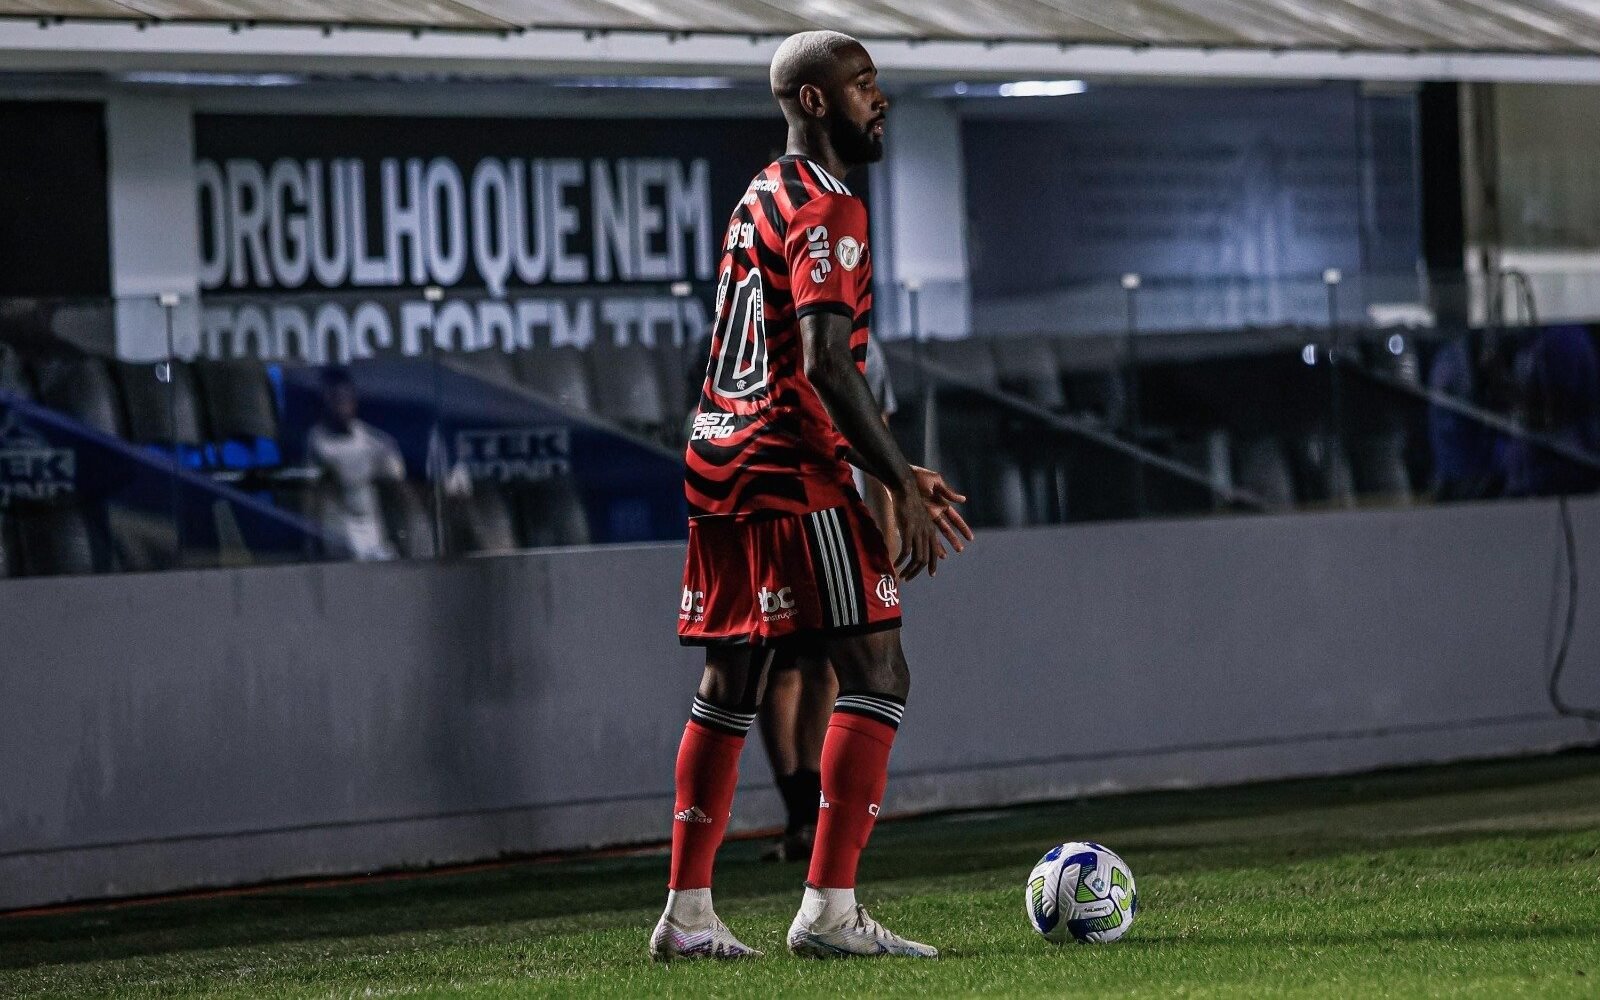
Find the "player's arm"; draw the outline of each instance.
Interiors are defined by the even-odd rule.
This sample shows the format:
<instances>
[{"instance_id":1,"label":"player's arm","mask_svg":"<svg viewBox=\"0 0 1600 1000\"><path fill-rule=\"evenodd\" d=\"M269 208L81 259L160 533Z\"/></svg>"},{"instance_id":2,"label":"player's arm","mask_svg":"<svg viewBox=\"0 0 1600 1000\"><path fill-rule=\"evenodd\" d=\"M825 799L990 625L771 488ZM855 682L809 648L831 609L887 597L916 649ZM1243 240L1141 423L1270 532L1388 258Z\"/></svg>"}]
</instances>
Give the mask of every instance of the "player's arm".
<instances>
[{"instance_id":1,"label":"player's arm","mask_svg":"<svg viewBox=\"0 0 1600 1000\"><path fill-rule=\"evenodd\" d=\"M912 579L925 569L935 574L938 560L949 556L940 538L941 531L960 552L963 532L970 538L970 533L952 505L965 499L952 491L937 473L910 465L882 418L866 380L856 366L850 350L852 319L835 311L813 311L800 318L805 373L852 452L854 463L885 485L892 501L902 542L897 571L903 579Z\"/></svg>"},{"instance_id":2,"label":"player's arm","mask_svg":"<svg viewBox=\"0 0 1600 1000\"><path fill-rule=\"evenodd\" d=\"M880 530L891 553L897 553L900 548L898 526L894 518L894 508L892 499L882 482L871 476L864 476L865 494L864 499L873 518ZM889 414L885 411L882 416L886 426L889 421Z\"/></svg>"}]
</instances>

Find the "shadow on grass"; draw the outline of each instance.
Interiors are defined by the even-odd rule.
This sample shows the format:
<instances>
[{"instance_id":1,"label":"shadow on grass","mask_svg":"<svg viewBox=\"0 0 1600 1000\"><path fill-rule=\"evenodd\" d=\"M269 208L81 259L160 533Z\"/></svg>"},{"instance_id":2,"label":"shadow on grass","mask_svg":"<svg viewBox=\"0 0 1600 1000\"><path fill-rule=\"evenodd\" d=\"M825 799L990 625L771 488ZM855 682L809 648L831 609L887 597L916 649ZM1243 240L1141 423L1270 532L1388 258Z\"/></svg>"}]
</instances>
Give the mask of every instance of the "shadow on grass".
<instances>
[{"instance_id":1,"label":"shadow on grass","mask_svg":"<svg viewBox=\"0 0 1600 1000\"><path fill-rule=\"evenodd\" d=\"M0 970L154 955L194 950L413 932L653 909L661 904L668 863L660 856L510 865L492 870L320 888L280 888L224 898L194 898L32 917L0 919ZM1541 787L1600 774L1600 755L1589 753L1197 792L1154 793L1008 810L988 819L956 823L937 817L886 823L864 865L863 881L874 884L968 877L989 872L1019 881L1037 854L1071 831L1128 831L1228 819L1261 819L1286 812L1386 802L1515 787L1535 796ZM1344 854L1444 847L1500 836L1496 831L1394 836L1284 837L1264 822L1256 838L1117 843L1125 853L1140 852L1160 875L1302 863ZM719 865L717 898L750 900L795 894L804 873L800 866L762 864L755 860L761 845L747 842L730 845ZM1570 831L1516 831L1521 846L1547 844L1558 853L1571 850L1557 845Z\"/></svg>"}]
</instances>

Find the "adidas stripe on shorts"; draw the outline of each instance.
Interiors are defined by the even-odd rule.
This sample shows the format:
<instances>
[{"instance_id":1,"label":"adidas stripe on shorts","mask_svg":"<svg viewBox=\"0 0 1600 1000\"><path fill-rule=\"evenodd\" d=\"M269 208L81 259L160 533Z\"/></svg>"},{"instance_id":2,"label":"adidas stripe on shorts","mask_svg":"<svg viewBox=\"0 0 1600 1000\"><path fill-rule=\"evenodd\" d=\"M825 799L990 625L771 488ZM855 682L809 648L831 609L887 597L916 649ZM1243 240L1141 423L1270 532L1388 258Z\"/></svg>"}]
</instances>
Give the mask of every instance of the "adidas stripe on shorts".
<instances>
[{"instance_id":1,"label":"adidas stripe on shorts","mask_svg":"<svg viewBox=\"0 0 1600 1000\"><path fill-rule=\"evenodd\" d=\"M679 640L686 645L740 644L766 645L785 639L852 635L898 627L901 621L898 585L886 544L863 503L852 495L843 505L801 514L765 513L743 517L709 516L691 519L679 618Z\"/></svg>"}]
</instances>

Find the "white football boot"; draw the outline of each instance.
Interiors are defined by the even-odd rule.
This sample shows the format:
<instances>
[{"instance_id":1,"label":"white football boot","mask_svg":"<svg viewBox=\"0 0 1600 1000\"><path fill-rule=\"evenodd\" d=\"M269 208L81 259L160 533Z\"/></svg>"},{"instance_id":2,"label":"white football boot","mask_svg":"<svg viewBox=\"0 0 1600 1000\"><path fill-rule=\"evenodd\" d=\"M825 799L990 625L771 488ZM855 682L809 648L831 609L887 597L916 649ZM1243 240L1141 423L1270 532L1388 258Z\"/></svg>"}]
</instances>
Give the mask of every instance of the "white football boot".
<instances>
[{"instance_id":1,"label":"white football boot","mask_svg":"<svg viewBox=\"0 0 1600 1000\"><path fill-rule=\"evenodd\" d=\"M900 937L872 918L861 904L855 903L853 889L815 889L807 886L801 907L788 932L787 943L790 951L797 956L819 958L895 956L922 958L938 958L937 948Z\"/></svg>"},{"instance_id":2,"label":"white football boot","mask_svg":"<svg viewBox=\"0 0 1600 1000\"><path fill-rule=\"evenodd\" d=\"M761 957L763 953L740 942L712 910L709 889L670 891L667 907L652 933L649 945L650 958L662 962L693 959L732 960Z\"/></svg>"}]
</instances>

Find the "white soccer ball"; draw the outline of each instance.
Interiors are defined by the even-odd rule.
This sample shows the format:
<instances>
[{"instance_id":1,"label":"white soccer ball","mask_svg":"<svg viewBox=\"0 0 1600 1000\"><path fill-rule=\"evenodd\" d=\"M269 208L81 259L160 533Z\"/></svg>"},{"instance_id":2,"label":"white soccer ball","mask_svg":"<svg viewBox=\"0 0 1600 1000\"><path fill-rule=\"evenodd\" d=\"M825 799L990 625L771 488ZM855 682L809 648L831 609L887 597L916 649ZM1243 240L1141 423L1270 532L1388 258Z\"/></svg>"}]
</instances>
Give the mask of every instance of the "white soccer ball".
<instances>
[{"instance_id":1,"label":"white soccer ball","mask_svg":"<svg viewBox=\"0 0 1600 1000\"><path fill-rule=\"evenodd\" d=\"M1094 842L1069 842L1051 849L1030 872L1025 888L1025 906L1030 925L1047 940L1060 945L1071 939L1083 943L1104 943L1117 940L1125 934L1137 916L1138 902L1133 875L1126 863L1112 851Z\"/></svg>"}]
</instances>

